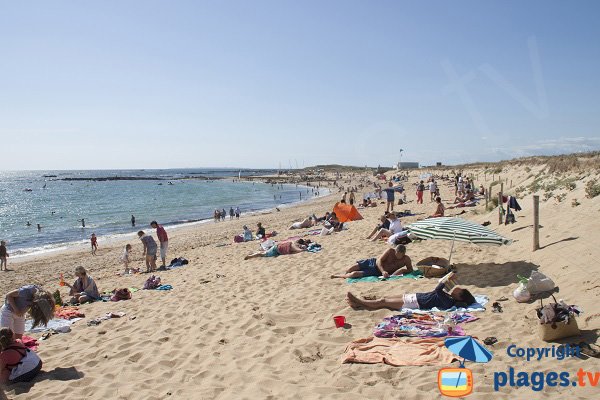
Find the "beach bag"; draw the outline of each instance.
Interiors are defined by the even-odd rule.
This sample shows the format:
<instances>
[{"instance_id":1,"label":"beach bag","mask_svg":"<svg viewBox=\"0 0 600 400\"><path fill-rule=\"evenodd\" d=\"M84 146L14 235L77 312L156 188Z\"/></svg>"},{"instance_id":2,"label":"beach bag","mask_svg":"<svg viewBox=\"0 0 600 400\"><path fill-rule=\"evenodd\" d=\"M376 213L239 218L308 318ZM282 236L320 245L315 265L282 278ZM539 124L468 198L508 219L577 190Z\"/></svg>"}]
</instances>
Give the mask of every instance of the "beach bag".
<instances>
[{"instance_id":1,"label":"beach bag","mask_svg":"<svg viewBox=\"0 0 600 400\"><path fill-rule=\"evenodd\" d=\"M161 278L154 275L153 275L148 278L144 284L143 289L147 289L152 290L150 289L155 289L161 285Z\"/></svg>"},{"instance_id":2,"label":"beach bag","mask_svg":"<svg viewBox=\"0 0 600 400\"><path fill-rule=\"evenodd\" d=\"M234 243L239 243L244 242L244 237L241 235L237 235L235 236L234 237Z\"/></svg>"},{"instance_id":3,"label":"beach bag","mask_svg":"<svg viewBox=\"0 0 600 400\"><path fill-rule=\"evenodd\" d=\"M513 295L517 302L522 303L528 302L531 298L531 294L528 289L525 283L521 281L518 287L514 290Z\"/></svg>"},{"instance_id":4,"label":"beach bag","mask_svg":"<svg viewBox=\"0 0 600 400\"><path fill-rule=\"evenodd\" d=\"M566 320L554 320L548 323L543 323L541 319L539 319L538 333L541 339L547 342L573 336L580 336L580 331L576 319L574 315L570 315ZM544 309L547 308L551 311L553 311L556 316L559 305L553 295L554 303L550 303L545 306L544 307L542 299L540 299L540 308L537 309L538 318L544 314Z\"/></svg>"},{"instance_id":5,"label":"beach bag","mask_svg":"<svg viewBox=\"0 0 600 400\"><path fill-rule=\"evenodd\" d=\"M9 380L12 381L23 375L32 371L37 368L41 361L38 355L33 351L29 349L20 347L13 346L9 346L5 350L12 349L10 350L16 351L22 356L21 360L16 364L5 365L8 367L12 367L11 372L10 370Z\"/></svg>"},{"instance_id":6,"label":"beach bag","mask_svg":"<svg viewBox=\"0 0 600 400\"><path fill-rule=\"evenodd\" d=\"M542 273L534 270L532 271L527 283L527 289L532 295L548 291L552 291L555 287L555 283L548 277Z\"/></svg>"},{"instance_id":7,"label":"beach bag","mask_svg":"<svg viewBox=\"0 0 600 400\"><path fill-rule=\"evenodd\" d=\"M418 268L422 273L425 278L432 278L441 277L445 276L448 272L448 268L446 267L435 265L422 265L418 266Z\"/></svg>"},{"instance_id":8,"label":"beach bag","mask_svg":"<svg viewBox=\"0 0 600 400\"><path fill-rule=\"evenodd\" d=\"M117 289L114 294L111 298L111 301L113 301L128 300L132 298L132 296L131 291L127 288L123 288L121 289Z\"/></svg>"}]
</instances>

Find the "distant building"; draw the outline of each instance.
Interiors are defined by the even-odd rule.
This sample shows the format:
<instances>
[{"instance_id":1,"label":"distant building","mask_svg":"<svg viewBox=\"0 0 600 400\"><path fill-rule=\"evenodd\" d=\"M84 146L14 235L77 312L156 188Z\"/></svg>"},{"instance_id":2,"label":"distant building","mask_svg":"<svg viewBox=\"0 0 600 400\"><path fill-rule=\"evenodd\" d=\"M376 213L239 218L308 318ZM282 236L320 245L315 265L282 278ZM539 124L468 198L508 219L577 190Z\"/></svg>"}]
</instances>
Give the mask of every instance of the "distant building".
<instances>
[{"instance_id":1,"label":"distant building","mask_svg":"<svg viewBox=\"0 0 600 400\"><path fill-rule=\"evenodd\" d=\"M442 162L436 162L436 166L439 167L441 167L442 166Z\"/></svg>"},{"instance_id":2,"label":"distant building","mask_svg":"<svg viewBox=\"0 0 600 400\"><path fill-rule=\"evenodd\" d=\"M418 169L419 167L419 163L417 162L398 162L397 165L397 169Z\"/></svg>"}]
</instances>

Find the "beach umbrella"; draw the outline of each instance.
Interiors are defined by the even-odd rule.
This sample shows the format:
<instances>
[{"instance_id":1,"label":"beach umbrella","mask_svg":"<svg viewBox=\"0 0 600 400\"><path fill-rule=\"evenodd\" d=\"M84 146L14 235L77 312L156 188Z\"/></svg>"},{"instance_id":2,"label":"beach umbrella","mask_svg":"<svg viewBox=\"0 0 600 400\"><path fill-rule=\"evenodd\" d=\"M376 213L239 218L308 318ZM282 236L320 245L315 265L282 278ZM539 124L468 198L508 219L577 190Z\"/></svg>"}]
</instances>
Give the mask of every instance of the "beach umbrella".
<instances>
[{"instance_id":1,"label":"beach umbrella","mask_svg":"<svg viewBox=\"0 0 600 400\"><path fill-rule=\"evenodd\" d=\"M493 231L473 222L458 218L442 217L431 218L415 222L408 225L406 228L418 238L425 239L453 240L449 258L450 262L455 241L460 241L473 243L479 245L489 245L498 246L511 244L512 240L504 237Z\"/></svg>"},{"instance_id":2,"label":"beach umbrella","mask_svg":"<svg viewBox=\"0 0 600 400\"><path fill-rule=\"evenodd\" d=\"M461 363L461 368L464 368L464 361L467 360L482 363L488 363L493 357L491 353L471 336L466 336L464 337L447 337L445 340L445 344L446 348L463 359ZM459 373L456 384L458 387L462 373Z\"/></svg>"},{"instance_id":3,"label":"beach umbrella","mask_svg":"<svg viewBox=\"0 0 600 400\"><path fill-rule=\"evenodd\" d=\"M461 337L447 337L445 340L445 346L452 352L465 360L481 363L486 363L490 361L493 356L487 349L471 336L465 336Z\"/></svg>"}]
</instances>

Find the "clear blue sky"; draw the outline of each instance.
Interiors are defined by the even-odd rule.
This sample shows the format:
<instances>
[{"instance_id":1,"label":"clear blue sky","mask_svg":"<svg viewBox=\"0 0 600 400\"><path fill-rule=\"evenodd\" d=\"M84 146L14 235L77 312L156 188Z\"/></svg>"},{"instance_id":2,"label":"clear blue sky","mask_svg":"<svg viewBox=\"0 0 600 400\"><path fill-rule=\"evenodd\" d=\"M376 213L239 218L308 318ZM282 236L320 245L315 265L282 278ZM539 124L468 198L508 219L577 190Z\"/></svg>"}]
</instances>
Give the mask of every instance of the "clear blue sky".
<instances>
[{"instance_id":1,"label":"clear blue sky","mask_svg":"<svg viewBox=\"0 0 600 400\"><path fill-rule=\"evenodd\" d=\"M65 169L210 167L270 167L324 163L392 165L404 148L402 159L426 164L501 159L532 154L549 154L600 149L600 30L598 1L409 1L148 1L53 1L1 1L0 11L0 169Z\"/></svg>"}]
</instances>

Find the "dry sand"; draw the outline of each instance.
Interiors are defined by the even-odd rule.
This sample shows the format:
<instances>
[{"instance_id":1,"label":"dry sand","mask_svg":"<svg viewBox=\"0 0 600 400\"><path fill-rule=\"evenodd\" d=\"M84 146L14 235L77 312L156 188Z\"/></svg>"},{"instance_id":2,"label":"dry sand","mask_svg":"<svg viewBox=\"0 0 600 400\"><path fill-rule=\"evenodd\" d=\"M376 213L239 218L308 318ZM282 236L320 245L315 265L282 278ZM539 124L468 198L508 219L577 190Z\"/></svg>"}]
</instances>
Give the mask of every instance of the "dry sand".
<instances>
[{"instance_id":1,"label":"dry sand","mask_svg":"<svg viewBox=\"0 0 600 400\"><path fill-rule=\"evenodd\" d=\"M378 296L433 289L435 279L408 280L348 285L345 281L328 279L333 272L342 272L357 259L378 256L388 247L384 242L372 243L364 239L376 223L383 206L361 211L365 220L350 223L350 229L327 237L315 237L324 249L320 252L243 261L243 256L258 249L258 243L231 244L233 235L240 233L243 223L253 227L259 219L267 229L279 231L279 240L298 233L286 229L292 221L313 213L320 215L331 209L339 195L335 194L299 206L264 215L170 231L170 257L183 256L191 261L187 267L159 273L164 283L173 285L173 291L137 291L130 301L91 304L81 307L87 318L74 324L71 333L55 335L40 344L39 354L44 361L44 372L33 383L13 385L5 389L8 399L63 399L67 398L108 399L433 399L441 397L437 388L437 367L393 367L385 365L341 364L340 358L348 342L371 335L374 326L392 311L354 311L343 301L347 291ZM567 198L559 203L552 199L541 203L541 250L532 253L532 200L530 194L519 200L523 209L514 225L498 225L497 211L487 212L482 205L462 215L477 222L492 221L491 228L515 240L511 246L495 248L456 243L453 261L458 267L458 281L473 292L487 294L492 301L506 295L503 313L491 313L491 307L480 315L480 320L465 325L466 332L480 338L495 336L500 341L491 348L495 357L489 364L468 364L475 374L475 392L468 398L531 399L544 398L597 399L599 387L547 387L541 392L506 387L495 393L492 388L494 371L569 371L574 375L579 368L600 372L598 359L544 360L528 362L506 356L507 345L542 347L549 346L538 338L534 318L535 304L518 304L510 295L517 286L516 274L527 275L535 268L552 277L560 288L559 298L581 306L585 312L578 322L586 340L597 341L600 323L597 304L600 292L598 261L600 257L599 223L600 197L586 200L583 187L588 175L581 173L573 191L563 190ZM51 291L57 289L59 272L70 280L75 266L84 265L102 290L143 285L147 275L116 277L123 243L106 246L100 237L98 256L92 257L88 251L74 250L33 259L10 262L15 272L2 273L0 288L3 293L28 283L41 284ZM415 262L428 256L447 256L451 243L443 241L425 241L408 245L408 253ZM510 166L502 172L508 191L529 184L542 165L527 173L524 166ZM426 199L424 206L415 204L414 190L409 186L408 197L411 202L395 209L409 209L420 215L403 219L404 225L433 212L435 206ZM110 311L128 313L124 318L105 321L99 326L88 327L85 321ZM351 329L334 329L332 316L345 315ZM132 236L136 266L142 266L140 242ZM440 186L444 199L453 198L453 189L444 184ZM485 183L483 169L464 170ZM571 206L573 197L582 204L576 207Z\"/></svg>"}]
</instances>

